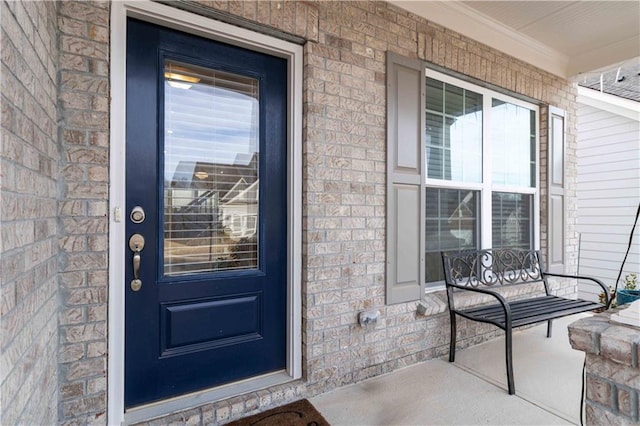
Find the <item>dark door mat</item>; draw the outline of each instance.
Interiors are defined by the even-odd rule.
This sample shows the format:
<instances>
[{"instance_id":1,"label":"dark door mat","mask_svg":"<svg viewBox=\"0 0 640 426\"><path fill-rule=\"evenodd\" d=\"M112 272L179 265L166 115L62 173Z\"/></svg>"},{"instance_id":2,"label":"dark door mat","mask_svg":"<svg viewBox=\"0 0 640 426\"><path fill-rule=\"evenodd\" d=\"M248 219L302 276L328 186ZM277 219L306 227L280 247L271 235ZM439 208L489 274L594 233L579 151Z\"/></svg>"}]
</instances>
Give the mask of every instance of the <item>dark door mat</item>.
<instances>
[{"instance_id":1,"label":"dark door mat","mask_svg":"<svg viewBox=\"0 0 640 426\"><path fill-rule=\"evenodd\" d=\"M326 420L307 399L304 399L288 404L257 414L231 422L227 425L234 426L330 426Z\"/></svg>"}]
</instances>

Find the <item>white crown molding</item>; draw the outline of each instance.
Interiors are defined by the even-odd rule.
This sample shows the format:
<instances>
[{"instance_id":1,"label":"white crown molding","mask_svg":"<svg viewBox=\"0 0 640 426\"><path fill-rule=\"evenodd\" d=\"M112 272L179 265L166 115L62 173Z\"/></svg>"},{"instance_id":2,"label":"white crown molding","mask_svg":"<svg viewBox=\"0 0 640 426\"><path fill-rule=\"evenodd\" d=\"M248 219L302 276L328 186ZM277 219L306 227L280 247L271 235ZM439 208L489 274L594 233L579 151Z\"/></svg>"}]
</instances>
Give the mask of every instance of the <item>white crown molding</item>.
<instances>
[{"instance_id":1,"label":"white crown molding","mask_svg":"<svg viewBox=\"0 0 640 426\"><path fill-rule=\"evenodd\" d=\"M390 3L422 17L430 21L443 26L500 51L558 76L566 78L570 76L568 69L570 58L566 55L491 18L460 2L454 1L428 1L386 0Z\"/></svg>"},{"instance_id":2,"label":"white crown molding","mask_svg":"<svg viewBox=\"0 0 640 426\"><path fill-rule=\"evenodd\" d=\"M596 108L618 115L637 121L640 121L640 102L639 102L600 92L596 90L578 86L578 91L577 102L586 105Z\"/></svg>"}]
</instances>

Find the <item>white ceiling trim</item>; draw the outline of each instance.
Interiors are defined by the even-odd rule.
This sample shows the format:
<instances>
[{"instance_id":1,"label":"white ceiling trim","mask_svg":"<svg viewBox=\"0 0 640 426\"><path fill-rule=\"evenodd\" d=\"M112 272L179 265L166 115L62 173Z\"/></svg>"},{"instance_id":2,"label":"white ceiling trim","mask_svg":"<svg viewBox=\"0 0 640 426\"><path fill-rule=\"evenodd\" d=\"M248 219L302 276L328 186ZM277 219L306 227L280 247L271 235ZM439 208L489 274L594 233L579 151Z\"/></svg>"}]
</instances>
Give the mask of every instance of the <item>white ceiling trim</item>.
<instances>
[{"instance_id":1,"label":"white ceiling trim","mask_svg":"<svg viewBox=\"0 0 640 426\"><path fill-rule=\"evenodd\" d=\"M570 77L569 64L570 60L568 56L485 15L480 14L477 10L458 2L394 0L386 0L390 3L423 17L432 22L436 23L519 59L558 76L565 78Z\"/></svg>"}]
</instances>

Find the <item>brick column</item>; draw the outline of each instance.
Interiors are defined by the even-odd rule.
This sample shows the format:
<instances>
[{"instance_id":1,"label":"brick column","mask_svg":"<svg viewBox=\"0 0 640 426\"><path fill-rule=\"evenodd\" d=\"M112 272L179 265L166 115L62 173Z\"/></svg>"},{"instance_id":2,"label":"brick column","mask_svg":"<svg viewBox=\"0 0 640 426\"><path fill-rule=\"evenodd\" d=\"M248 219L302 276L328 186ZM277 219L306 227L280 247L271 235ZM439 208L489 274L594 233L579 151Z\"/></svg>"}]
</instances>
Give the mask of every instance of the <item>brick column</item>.
<instances>
[{"instance_id":1,"label":"brick column","mask_svg":"<svg viewBox=\"0 0 640 426\"><path fill-rule=\"evenodd\" d=\"M640 332L638 328L609 321L610 312L579 320L568 327L572 348L586 352L586 421L588 425L613 424L630 424L639 422L640 369L638 364L640 353Z\"/></svg>"},{"instance_id":2,"label":"brick column","mask_svg":"<svg viewBox=\"0 0 640 426\"><path fill-rule=\"evenodd\" d=\"M104 423L106 419L107 311L108 196L109 122L109 4L105 2L69 2L60 2L58 19L60 52L59 69L59 136L61 147L59 219L60 313L59 379L60 391L59 417L60 423Z\"/></svg>"}]
</instances>

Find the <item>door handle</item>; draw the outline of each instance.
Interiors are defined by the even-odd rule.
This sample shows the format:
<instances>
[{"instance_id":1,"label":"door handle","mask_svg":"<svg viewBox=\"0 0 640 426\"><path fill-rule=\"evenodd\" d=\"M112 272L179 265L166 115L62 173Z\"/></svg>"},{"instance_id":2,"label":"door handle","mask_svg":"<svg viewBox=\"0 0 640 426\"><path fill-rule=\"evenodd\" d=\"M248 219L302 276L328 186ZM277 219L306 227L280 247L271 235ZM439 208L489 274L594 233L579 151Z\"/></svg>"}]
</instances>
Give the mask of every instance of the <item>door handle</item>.
<instances>
[{"instance_id":1,"label":"door handle","mask_svg":"<svg viewBox=\"0 0 640 426\"><path fill-rule=\"evenodd\" d=\"M130 237L129 242L129 246L130 250L134 253L133 258L133 279L130 284L132 290L136 292L140 290L142 286L142 282L139 278L139 273L141 261L141 251L143 250L145 243L144 237L140 234L135 234Z\"/></svg>"},{"instance_id":2,"label":"door handle","mask_svg":"<svg viewBox=\"0 0 640 426\"><path fill-rule=\"evenodd\" d=\"M141 252L138 251L134 252L133 261L133 267L134 279L138 279L139 278L140 258L140 253Z\"/></svg>"}]
</instances>

